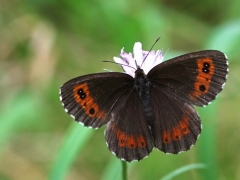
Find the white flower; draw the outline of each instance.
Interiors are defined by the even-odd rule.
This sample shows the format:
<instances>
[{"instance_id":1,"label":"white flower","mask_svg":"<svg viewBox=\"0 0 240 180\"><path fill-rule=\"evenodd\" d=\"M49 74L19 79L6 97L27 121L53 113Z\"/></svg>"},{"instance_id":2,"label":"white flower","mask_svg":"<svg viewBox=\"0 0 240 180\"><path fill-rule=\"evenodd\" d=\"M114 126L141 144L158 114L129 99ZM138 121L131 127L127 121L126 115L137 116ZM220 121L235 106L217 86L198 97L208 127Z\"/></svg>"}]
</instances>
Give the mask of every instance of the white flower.
<instances>
[{"instance_id":1,"label":"white flower","mask_svg":"<svg viewBox=\"0 0 240 180\"><path fill-rule=\"evenodd\" d=\"M149 52L147 51L142 50L142 45L140 42L136 42L134 45L133 51L134 57L133 57L132 53L128 53L124 52L124 48L123 47L120 54L121 58L117 57L115 57L113 58L115 62L120 64L125 72L133 77L135 77L135 72L137 68L139 68L143 69L144 73L146 74L154 67L162 62L164 57L163 56L160 50L156 50L158 51L156 52L153 50Z\"/></svg>"}]
</instances>

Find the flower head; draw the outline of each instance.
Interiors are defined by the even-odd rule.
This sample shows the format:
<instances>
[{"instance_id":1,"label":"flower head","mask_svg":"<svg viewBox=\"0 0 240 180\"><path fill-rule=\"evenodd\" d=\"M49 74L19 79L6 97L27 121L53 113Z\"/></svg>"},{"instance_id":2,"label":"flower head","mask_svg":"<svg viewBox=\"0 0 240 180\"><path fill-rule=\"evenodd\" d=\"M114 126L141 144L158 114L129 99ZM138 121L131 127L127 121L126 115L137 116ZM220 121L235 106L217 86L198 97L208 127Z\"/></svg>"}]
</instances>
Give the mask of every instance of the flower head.
<instances>
[{"instance_id":1,"label":"flower head","mask_svg":"<svg viewBox=\"0 0 240 180\"><path fill-rule=\"evenodd\" d=\"M142 70L143 68L144 73L146 74L155 66L161 63L162 62L164 57L163 56L160 50L156 50L158 51L156 52L153 50L149 52L147 51L142 50L142 45L140 42L136 42L134 45L133 52L133 56L132 53L128 53L124 52L124 48L123 47L120 54L121 58L117 57L114 57L114 60L116 63L123 64L121 65L125 73L126 73L132 76L133 77L135 77L135 71L139 66Z\"/></svg>"}]
</instances>

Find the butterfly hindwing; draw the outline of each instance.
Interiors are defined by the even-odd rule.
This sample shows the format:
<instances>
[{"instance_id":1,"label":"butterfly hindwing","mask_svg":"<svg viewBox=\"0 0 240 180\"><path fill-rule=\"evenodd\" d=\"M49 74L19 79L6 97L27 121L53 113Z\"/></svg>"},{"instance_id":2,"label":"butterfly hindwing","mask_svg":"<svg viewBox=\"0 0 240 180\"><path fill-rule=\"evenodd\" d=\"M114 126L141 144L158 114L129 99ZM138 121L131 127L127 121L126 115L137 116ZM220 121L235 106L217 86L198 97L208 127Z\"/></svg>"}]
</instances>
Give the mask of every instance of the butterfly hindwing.
<instances>
[{"instance_id":1,"label":"butterfly hindwing","mask_svg":"<svg viewBox=\"0 0 240 180\"><path fill-rule=\"evenodd\" d=\"M86 126L96 128L100 127L108 122L111 118L111 112L115 111L122 106L123 102L118 99L124 99L124 97L127 97L130 92L129 87L132 87L133 78L127 74L110 72L111 73L104 73L92 74L79 77L73 79L65 83L60 89L60 98L64 107L66 112L73 117L76 121L80 122Z\"/></svg>"},{"instance_id":2,"label":"butterfly hindwing","mask_svg":"<svg viewBox=\"0 0 240 180\"><path fill-rule=\"evenodd\" d=\"M153 124L152 133L155 147L162 151L166 153L171 153L176 154L182 151L188 150L191 146L195 144L198 136L201 132L201 123L198 115L194 108L190 105L180 101L174 99L168 95L160 91L162 89L152 88L151 93L151 97L153 117Z\"/></svg>"},{"instance_id":3,"label":"butterfly hindwing","mask_svg":"<svg viewBox=\"0 0 240 180\"><path fill-rule=\"evenodd\" d=\"M226 56L222 52L213 50L204 50L206 51L201 51L187 54L171 59L160 64L155 67L149 72L147 76L150 80L153 85L159 87L161 91L175 98L189 103L193 105L201 106L209 104L216 96L222 89L225 83L228 70L228 65Z\"/></svg>"},{"instance_id":4,"label":"butterfly hindwing","mask_svg":"<svg viewBox=\"0 0 240 180\"><path fill-rule=\"evenodd\" d=\"M150 130L144 117L142 106L141 102L137 93L137 91L133 91L129 96L120 110L112 116L112 120L108 122L105 134L106 141L108 145L109 150L111 151L119 158L126 161L139 160L147 156L152 150L154 146Z\"/></svg>"}]
</instances>

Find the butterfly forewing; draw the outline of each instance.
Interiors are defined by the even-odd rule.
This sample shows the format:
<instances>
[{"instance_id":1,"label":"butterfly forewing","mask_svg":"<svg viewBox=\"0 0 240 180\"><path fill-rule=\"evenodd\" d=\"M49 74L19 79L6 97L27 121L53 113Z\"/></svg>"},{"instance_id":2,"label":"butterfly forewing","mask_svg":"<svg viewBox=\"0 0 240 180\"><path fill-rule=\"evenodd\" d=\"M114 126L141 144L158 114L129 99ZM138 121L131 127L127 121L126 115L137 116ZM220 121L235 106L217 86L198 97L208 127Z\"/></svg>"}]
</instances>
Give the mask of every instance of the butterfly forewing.
<instances>
[{"instance_id":1,"label":"butterfly forewing","mask_svg":"<svg viewBox=\"0 0 240 180\"><path fill-rule=\"evenodd\" d=\"M100 127L108 122L111 118L111 112L116 112L121 107L124 102L118 99L127 99L129 94L131 93L129 87L132 87L132 83L133 79L131 76L121 73L100 73L98 74L94 74L78 77L67 82L61 87L60 91L60 95L62 103L67 113L71 115L75 120L82 123L86 126L96 128Z\"/></svg>"},{"instance_id":2,"label":"butterfly forewing","mask_svg":"<svg viewBox=\"0 0 240 180\"><path fill-rule=\"evenodd\" d=\"M153 85L161 89L161 91L173 97L173 98L181 100L194 105L201 106L206 105L213 100L216 96L222 89L225 83L228 70L228 65L226 56L222 52L218 51L209 50L207 51L201 51L187 54L171 59L160 64L153 68L147 75Z\"/></svg>"}]
</instances>

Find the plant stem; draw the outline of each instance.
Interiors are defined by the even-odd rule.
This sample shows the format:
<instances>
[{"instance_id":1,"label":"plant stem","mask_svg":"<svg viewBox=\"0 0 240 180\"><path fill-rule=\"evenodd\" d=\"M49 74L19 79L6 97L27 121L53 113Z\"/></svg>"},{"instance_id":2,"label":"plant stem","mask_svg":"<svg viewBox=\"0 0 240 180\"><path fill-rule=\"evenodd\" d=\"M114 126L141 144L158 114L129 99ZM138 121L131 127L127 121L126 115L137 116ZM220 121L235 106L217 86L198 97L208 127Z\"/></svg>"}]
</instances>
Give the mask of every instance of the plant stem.
<instances>
[{"instance_id":1,"label":"plant stem","mask_svg":"<svg viewBox=\"0 0 240 180\"><path fill-rule=\"evenodd\" d=\"M121 161L122 165L122 180L127 180L127 165L126 161Z\"/></svg>"}]
</instances>

